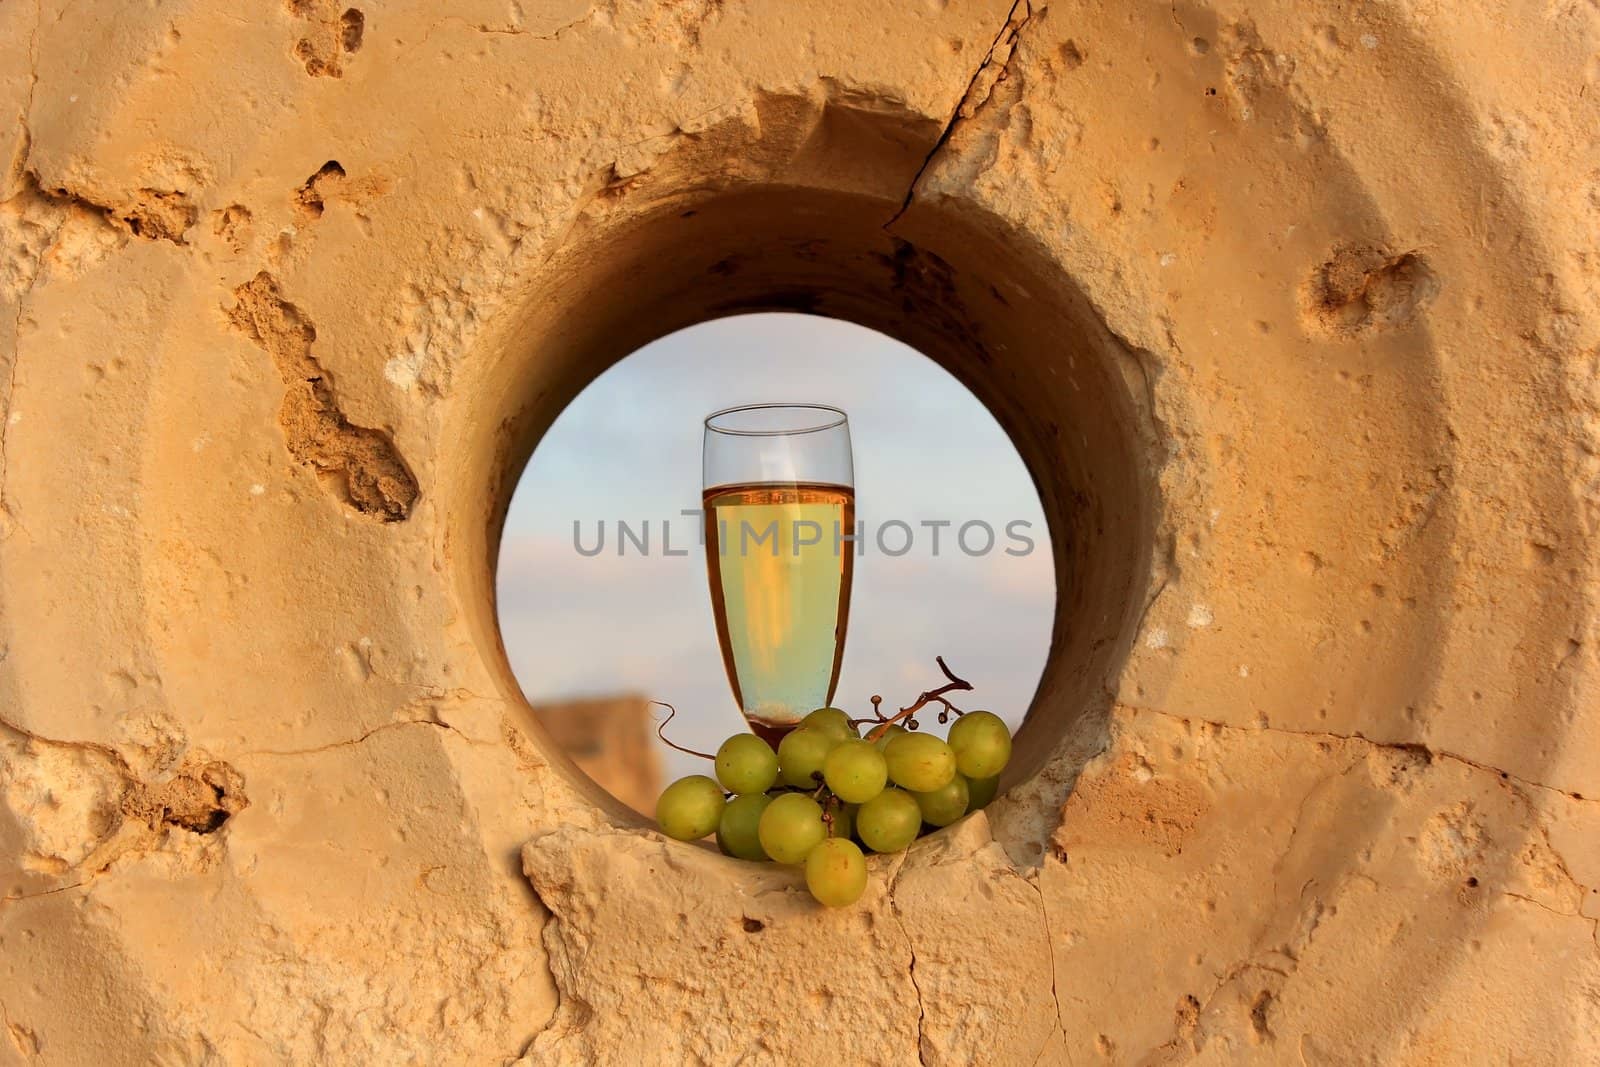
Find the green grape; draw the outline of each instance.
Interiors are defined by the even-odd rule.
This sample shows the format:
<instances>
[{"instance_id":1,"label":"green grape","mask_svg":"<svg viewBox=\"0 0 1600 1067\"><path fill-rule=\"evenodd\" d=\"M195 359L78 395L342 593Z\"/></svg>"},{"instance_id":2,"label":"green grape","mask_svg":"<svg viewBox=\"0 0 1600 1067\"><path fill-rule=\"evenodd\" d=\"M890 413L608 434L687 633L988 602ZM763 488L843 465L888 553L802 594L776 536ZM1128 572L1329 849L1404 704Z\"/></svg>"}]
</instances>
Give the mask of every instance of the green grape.
<instances>
[{"instance_id":1,"label":"green grape","mask_svg":"<svg viewBox=\"0 0 1600 1067\"><path fill-rule=\"evenodd\" d=\"M885 749L890 741L896 736L908 733L906 729L897 724L890 724L874 741L876 747L881 751Z\"/></svg>"},{"instance_id":2,"label":"green grape","mask_svg":"<svg viewBox=\"0 0 1600 1067\"><path fill-rule=\"evenodd\" d=\"M824 779L829 789L845 802L860 804L879 794L885 787L888 772L885 758L873 743L857 739L843 741L827 753L823 766Z\"/></svg>"},{"instance_id":3,"label":"green grape","mask_svg":"<svg viewBox=\"0 0 1600 1067\"><path fill-rule=\"evenodd\" d=\"M935 790L914 793L915 800L920 810L923 821L937 827L949 826L966 814L969 802L969 789L967 779L958 773L945 785Z\"/></svg>"},{"instance_id":4,"label":"green grape","mask_svg":"<svg viewBox=\"0 0 1600 1067\"><path fill-rule=\"evenodd\" d=\"M890 788L860 806L855 816L855 829L861 841L876 852L885 853L899 851L909 846L916 838L922 823L921 809L913 795L901 789Z\"/></svg>"},{"instance_id":5,"label":"green grape","mask_svg":"<svg viewBox=\"0 0 1600 1067\"><path fill-rule=\"evenodd\" d=\"M800 728L818 729L833 733L842 738L853 738L858 735L847 714L838 708L826 707L814 710L801 720Z\"/></svg>"},{"instance_id":6,"label":"green grape","mask_svg":"<svg viewBox=\"0 0 1600 1067\"><path fill-rule=\"evenodd\" d=\"M854 836L855 820L859 805L851 804L833 804L832 809L833 821L829 836L834 837L849 838Z\"/></svg>"},{"instance_id":7,"label":"green grape","mask_svg":"<svg viewBox=\"0 0 1600 1067\"><path fill-rule=\"evenodd\" d=\"M855 843L843 838L836 837L825 840L811 849L805 860L805 877L808 888L817 901L829 907L842 907L852 904L860 898L866 886L868 874L865 859L859 847Z\"/></svg>"},{"instance_id":8,"label":"green grape","mask_svg":"<svg viewBox=\"0 0 1600 1067\"><path fill-rule=\"evenodd\" d=\"M715 769L717 778L725 789L739 795L764 793L776 783L779 771L778 757L767 742L753 733L732 735L718 750L715 759Z\"/></svg>"},{"instance_id":9,"label":"green grape","mask_svg":"<svg viewBox=\"0 0 1600 1067\"><path fill-rule=\"evenodd\" d=\"M986 778L968 779L969 795L968 811L977 811L987 806L994 798L998 792L999 775Z\"/></svg>"},{"instance_id":10,"label":"green grape","mask_svg":"<svg viewBox=\"0 0 1600 1067\"><path fill-rule=\"evenodd\" d=\"M777 754L783 783L796 788L814 789L819 782L813 775L820 775L827 754L844 739L835 733L820 729L800 728L786 735L779 744Z\"/></svg>"},{"instance_id":11,"label":"green grape","mask_svg":"<svg viewBox=\"0 0 1600 1067\"><path fill-rule=\"evenodd\" d=\"M925 792L939 789L947 784L956 773L956 763L954 751L941 739L921 733L907 732L894 738L884 750L889 776L898 785L915 792Z\"/></svg>"},{"instance_id":12,"label":"green grape","mask_svg":"<svg viewBox=\"0 0 1600 1067\"><path fill-rule=\"evenodd\" d=\"M775 797L761 814L758 826L759 841L766 854L779 863L800 863L813 847L826 838L827 833L820 805L809 796L801 793L785 793Z\"/></svg>"},{"instance_id":13,"label":"green grape","mask_svg":"<svg viewBox=\"0 0 1600 1067\"><path fill-rule=\"evenodd\" d=\"M988 711L974 711L961 716L952 726L948 733L949 744L956 754L956 765L960 773L970 778L987 778L1000 774L1010 757L1012 746L1011 736L1003 720Z\"/></svg>"},{"instance_id":14,"label":"green grape","mask_svg":"<svg viewBox=\"0 0 1600 1067\"><path fill-rule=\"evenodd\" d=\"M767 794L758 792L740 795L727 802L723 809L717 831L717 844L726 854L747 860L762 861L768 859L759 841L759 824L761 816L772 800Z\"/></svg>"},{"instance_id":15,"label":"green grape","mask_svg":"<svg viewBox=\"0 0 1600 1067\"><path fill-rule=\"evenodd\" d=\"M657 802L656 818L661 830L670 837L684 841L698 840L715 831L721 819L724 803L723 790L713 779L702 775L695 775L676 780L664 790Z\"/></svg>"}]
</instances>

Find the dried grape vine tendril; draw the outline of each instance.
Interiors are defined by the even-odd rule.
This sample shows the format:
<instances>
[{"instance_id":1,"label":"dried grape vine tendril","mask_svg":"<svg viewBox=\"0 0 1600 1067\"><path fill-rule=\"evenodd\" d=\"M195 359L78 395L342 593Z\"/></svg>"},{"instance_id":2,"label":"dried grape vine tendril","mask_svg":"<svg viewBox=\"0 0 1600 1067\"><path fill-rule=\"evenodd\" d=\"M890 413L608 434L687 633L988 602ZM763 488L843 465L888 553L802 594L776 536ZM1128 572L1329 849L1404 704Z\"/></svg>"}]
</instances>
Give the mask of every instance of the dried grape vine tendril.
<instances>
[{"instance_id":1,"label":"dried grape vine tendril","mask_svg":"<svg viewBox=\"0 0 1600 1067\"><path fill-rule=\"evenodd\" d=\"M875 695L871 698L875 717L852 720L852 725L873 724L875 728L865 736L867 740L875 741L885 732L888 726L903 721L907 729L917 729L919 725L913 714L930 703L943 705L937 720L942 724L947 723L952 712L957 718L966 713L945 698L943 694L955 691L971 691L974 686L953 673L940 655L936 661L949 682L939 688L923 692L916 701L889 717L883 716L880 709L882 697Z\"/></svg>"},{"instance_id":2,"label":"dried grape vine tendril","mask_svg":"<svg viewBox=\"0 0 1600 1067\"><path fill-rule=\"evenodd\" d=\"M668 708L669 714L657 726L658 737L666 744L675 750L715 762L715 756L679 745L673 742L665 736L664 729L676 714L676 709L672 704L656 700L652 700L648 702Z\"/></svg>"}]
</instances>

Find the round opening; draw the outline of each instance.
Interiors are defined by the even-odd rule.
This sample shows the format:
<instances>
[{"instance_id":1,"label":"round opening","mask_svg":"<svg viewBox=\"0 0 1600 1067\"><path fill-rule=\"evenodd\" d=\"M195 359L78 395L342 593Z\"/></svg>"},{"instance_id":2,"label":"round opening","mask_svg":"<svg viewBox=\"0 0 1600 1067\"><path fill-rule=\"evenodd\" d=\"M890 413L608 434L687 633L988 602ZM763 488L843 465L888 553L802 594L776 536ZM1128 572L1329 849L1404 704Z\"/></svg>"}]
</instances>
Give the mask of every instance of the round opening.
<instances>
[{"instance_id":1,"label":"round opening","mask_svg":"<svg viewBox=\"0 0 1600 1067\"><path fill-rule=\"evenodd\" d=\"M1044 260L998 220L921 206L884 230L895 205L882 196L790 186L762 186L721 192L677 191L648 209L586 217L526 291L523 301L479 335L473 385L451 414L457 478L452 484L452 562L463 586L461 601L490 677L513 708L517 724L559 767L569 767L550 731L525 703L497 624L494 583L501 532L514 490L533 449L581 390L629 353L687 326L751 312L790 311L852 322L883 333L931 358L971 392L1003 429L1035 483L1048 532L1056 595L1048 657L1017 740L1005 787L1037 776L1059 795L1072 779L1070 764L1092 750L1145 602L1155 544L1153 471L1160 468L1144 363L1104 323L1059 265ZM620 820L632 818L579 774L569 779ZM811 386L743 399L832 399ZM597 645L586 657L600 663L614 658ZM694 429L706 413L724 404L694 412Z\"/></svg>"},{"instance_id":2,"label":"round opening","mask_svg":"<svg viewBox=\"0 0 1600 1067\"><path fill-rule=\"evenodd\" d=\"M755 314L714 320L654 341L600 375L555 420L522 473L502 530L497 595L501 637L523 693L557 744L595 782L636 810L649 813L664 781L709 768L658 739L659 699L678 709L664 733L676 744L708 753L746 725L738 703L754 711L763 695L799 686L796 716L830 701L827 672L834 669L831 703L857 718L871 717L875 695L889 714L945 682L938 656L975 688L949 697L963 710L989 709L1018 729L1031 705L1050 649L1056 585L1050 539L1036 487L1009 437L972 393L927 357L877 332L839 320L796 314ZM826 509L803 513L818 525L804 546L741 538L770 523L768 506L757 521L694 513L702 488L741 481L743 474L711 462L725 447L701 435L730 417L747 440L733 454L758 458L798 427L810 472L850 490L853 520L828 531ZM841 405L743 405L698 415L733 396L791 393L826 389ZM783 631L763 664L734 640ZM845 568L842 602L810 603ZM944 735L937 704L917 718L922 730ZM748 565L754 589L709 579L743 574ZM716 553L714 521L732 548ZM786 446L780 463L759 463L763 470L788 470ZM830 444L849 448L841 463ZM818 426L841 431L821 440Z\"/></svg>"}]
</instances>

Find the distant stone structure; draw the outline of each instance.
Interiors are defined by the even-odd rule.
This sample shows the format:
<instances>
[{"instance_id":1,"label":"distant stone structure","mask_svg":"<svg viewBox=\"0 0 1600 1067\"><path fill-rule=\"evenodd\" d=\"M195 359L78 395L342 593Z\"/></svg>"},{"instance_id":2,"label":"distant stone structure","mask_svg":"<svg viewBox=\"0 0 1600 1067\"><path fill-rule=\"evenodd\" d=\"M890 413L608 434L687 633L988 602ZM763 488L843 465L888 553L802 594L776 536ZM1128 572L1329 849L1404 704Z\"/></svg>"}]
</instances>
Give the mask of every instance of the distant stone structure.
<instances>
[{"instance_id":1,"label":"distant stone structure","mask_svg":"<svg viewBox=\"0 0 1600 1067\"><path fill-rule=\"evenodd\" d=\"M653 741L654 723L648 702L641 696L628 695L575 700L561 703L532 705L534 717L542 724L556 745L592 780L634 810L651 817L662 786L662 764Z\"/></svg>"}]
</instances>

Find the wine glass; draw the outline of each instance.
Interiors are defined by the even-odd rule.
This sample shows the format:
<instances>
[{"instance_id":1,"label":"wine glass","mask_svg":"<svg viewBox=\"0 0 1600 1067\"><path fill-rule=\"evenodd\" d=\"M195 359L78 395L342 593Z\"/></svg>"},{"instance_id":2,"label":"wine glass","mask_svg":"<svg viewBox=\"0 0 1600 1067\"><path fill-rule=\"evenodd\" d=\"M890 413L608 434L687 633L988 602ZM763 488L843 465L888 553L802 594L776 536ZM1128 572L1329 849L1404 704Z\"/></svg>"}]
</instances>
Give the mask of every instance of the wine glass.
<instances>
[{"instance_id":1,"label":"wine glass","mask_svg":"<svg viewBox=\"0 0 1600 1067\"><path fill-rule=\"evenodd\" d=\"M846 413L821 404L758 404L723 409L706 417L703 453L703 512L710 592L720 647L734 697L752 730L774 745L806 715L832 701L844 647L856 542L852 454Z\"/></svg>"}]
</instances>

